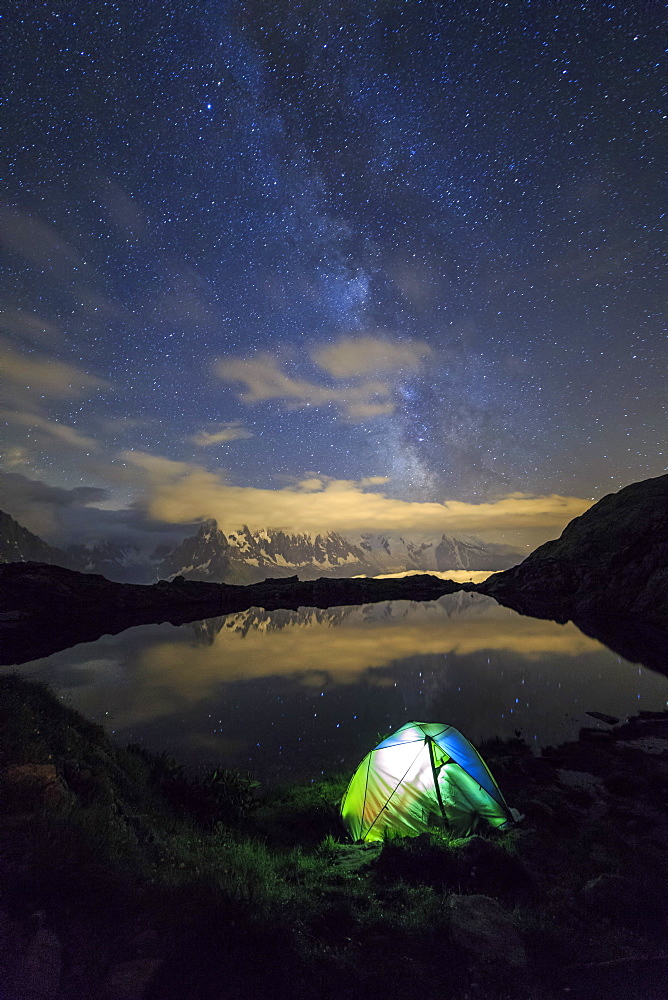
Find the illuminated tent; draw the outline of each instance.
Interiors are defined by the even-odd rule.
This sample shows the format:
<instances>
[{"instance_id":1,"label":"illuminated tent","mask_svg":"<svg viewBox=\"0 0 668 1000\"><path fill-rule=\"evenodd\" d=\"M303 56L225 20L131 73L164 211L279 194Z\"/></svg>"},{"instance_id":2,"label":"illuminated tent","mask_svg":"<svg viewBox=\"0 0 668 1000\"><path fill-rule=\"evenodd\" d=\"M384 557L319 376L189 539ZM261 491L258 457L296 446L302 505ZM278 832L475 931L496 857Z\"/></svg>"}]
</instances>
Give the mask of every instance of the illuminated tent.
<instances>
[{"instance_id":1,"label":"illuminated tent","mask_svg":"<svg viewBox=\"0 0 668 1000\"><path fill-rule=\"evenodd\" d=\"M442 825L457 836L466 836L473 831L482 816L494 829L520 817L514 810L510 810L488 768L472 744L456 729L442 723L409 722L382 742L364 758L351 779L341 805L342 819L353 841L374 842L390 837L416 836L436 825Z\"/></svg>"}]
</instances>

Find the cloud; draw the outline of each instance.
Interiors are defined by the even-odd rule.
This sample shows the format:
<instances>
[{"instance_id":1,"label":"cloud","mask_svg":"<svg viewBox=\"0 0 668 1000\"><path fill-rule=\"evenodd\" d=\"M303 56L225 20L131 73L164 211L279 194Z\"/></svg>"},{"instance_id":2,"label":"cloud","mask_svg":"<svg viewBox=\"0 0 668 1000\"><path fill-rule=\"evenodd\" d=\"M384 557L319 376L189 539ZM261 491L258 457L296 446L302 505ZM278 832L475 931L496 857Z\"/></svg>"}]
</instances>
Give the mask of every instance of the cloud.
<instances>
[{"instance_id":1,"label":"cloud","mask_svg":"<svg viewBox=\"0 0 668 1000\"><path fill-rule=\"evenodd\" d=\"M147 228L146 211L140 202L112 180L106 177L100 179L97 185L98 197L108 217L113 224L124 233L144 233Z\"/></svg>"},{"instance_id":2,"label":"cloud","mask_svg":"<svg viewBox=\"0 0 668 1000\"><path fill-rule=\"evenodd\" d=\"M236 440L252 438L253 434L242 425L241 421L235 421L219 425L219 429L211 431L202 430L198 432L189 439L198 446L203 447L226 443Z\"/></svg>"},{"instance_id":3,"label":"cloud","mask_svg":"<svg viewBox=\"0 0 668 1000\"><path fill-rule=\"evenodd\" d=\"M92 438L84 435L74 428L54 420L49 420L37 414L29 412L21 412L9 410L0 410L0 417L15 425L25 427L32 431L41 432L73 448L91 451L97 450L98 446L97 442Z\"/></svg>"},{"instance_id":4,"label":"cloud","mask_svg":"<svg viewBox=\"0 0 668 1000\"><path fill-rule=\"evenodd\" d=\"M61 342L62 338L59 330L55 325L34 313L18 309L12 309L4 312L0 319L0 327L8 333L15 337L33 342L48 343L52 344Z\"/></svg>"},{"instance_id":5,"label":"cloud","mask_svg":"<svg viewBox=\"0 0 668 1000\"><path fill-rule=\"evenodd\" d=\"M13 468L26 467L30 465L32 461L32 456L25 447L17 445L6 448L3 457L3 463L6 469Z\"/></svg>"},{"instance_id":6,"label":"cloud","mask_svg":"<svg viewBox=\"0 0 668 1000\"><path fill-rule=\"evenodd\" d=\"M6 407L0 411L0 417L19 430L13 432L10 444L14 452L13 465L20 464L19 452L25 457L35 446L53 454L58 446L90 453L99 449L98 443L93 437L45 412L45 406L86 398L99 391L111 388L110 383L67 363L56 360L45 355L19 353L0 341L0 364L3 374L3 401Z\"/></svg>"},{"instance_id":7,"label":"cloud","mask_svg":"<svg viewBox=\"0 0 668 1000\"><path fill-rule=\"evenodd\" d=\"M102 501L108 497L108 490L97 487L78 487L71 489L53 486L39 480L35 480L16 472L0 471L0 492L3 509L32 532L48 539L58 539L61 531L61 519L63 510L68 507L74 507L80 510L89 504Z\"/></svg>"},{"instance_id":8,"label":"cloud","mask_svg":"<svg viewBox=\"0 0 668 1000\"><path fill-rule=\"evenodd\" d=\"M108 491L104 488L87 486L68 489L50 485L42 481L34 480L17 473L0 472L0 482L2 486L3 495L7 498L11 498L14 503L47 503L54 506L61 507L73 505L84 505L105 500L108 496Z\"/></svg>"},{"instance_id":9,"label":"cloud","mask_svg":"<svg viewBox=\"0 0 668 1000\"><path fill-rule=\"evenodd\" d=\"M351 399L347 399L344 404L347 418L352 422L363 421L381 416L388 415L394 412L395 404L389 401L384 402L379 398L378 402L358 401Z\"/></svg>"},{"instance_id":10,"label":"cloud","mask_svg":"<svg viewBox=\"0 0 668 1000\"><path fill-rule=\"evenodd\" d=\"M359 481L310 478L281 489L262 489L232 485L202 466L135 451L125 451L120 456L145 492L145 504L152 517L172 523L189 522L206 517L215 517L223 529L233 529L244 523L252 528L269 527L292 531L338 531L342 533L377 531L426 536L443 533L473 534L489 542L521 544L532 547L559 534L568 521L584 512L591 504L592 500L554 495L537 497L518 493L488 503L467 503L459 501L415 502L393 498L376 488L383 484L379 476Z\"/></svg>"},{"instance_id":11,"label":"cloud","mask_svg":"<svg viewBox=\"0 0 668 1000\"><path fill-rule=\"evenodd\" d=\"M342 338L334 344L311 349L310 356L312 363L335 385L326 385L288 376L274 356L266 353L247 359L220 360L215 367L216 373L226 381L241 383L244 387L239 397L245 404L279 399L290 409L309 407L336 407L349 422L361 422L393 413L396 407L395 390L397 377L408 369L414 370L432 353L429 345L422 341L365 335Z\"/></svg>"},{"instance_id":12,"label":"cloud","mask_svg":"<svg viewBox=\"0 0 668 1000\"><path fill-rule=\"evenodd\" d=\"M251 359L235 359L218 362L215 368L218 375L226 381L242 383L245 387L239 396L243 402L252 403L274 399L284 401L289 408L318 407L333 405L340 409L349 420L355 421L392 413L396 405L391 397L391 388L387 383L371 379L358 384L333 387L319 386L305 380L291 378L281 370L275 358L267 353Z\"/></svg>"},{"instance_id":13,"label":"cloud","mask_svg":"<svg viewBox=\"0 0 668 1000\"><path fill-rule=\"evenodd\" d=\"M64 279L70 279L73 271L78 272L86 268L86 263L81 257L57 232L54 228L38 220L27 213L18 213L5 208L0 210L0 223L1 243L5 248L22 256L35 266L50 272Z\"/></svg>"},{"instance_id":14,"label":"cloud","mask_svg":"<svg viewBox=\"0 0 668 1000\"><path fill-rule=\"evenodd\" d=\"M356 377L373 374L399 371L417 368L425 358L432 353L431 348L425 342L414 340L393 340L369 336L343 338L333 344L313 350L311 356L314 362L327 373L338 378Z\"/></svg>"},{"instance_id":15,"label":"cloud","mask_svg":"<svg viewBox=\"0 0 668 1000\"><path fill-rule=\"evenodd\" d=\"M26 528L53 544L62 546L74 543L94 542L103 539L113 539L137 545L140 549L151 552L161 543L175 545L196 529L196 525L172 524L156 521L139 508L109 509L95 505L109 503L111 493L105 488L88 486L69 489L50 485L22 474L0 470L0 507Z\"/></svg>"},{"instance_id":16,"label":"cloud","mask_svg":"<svg viewBox=\"0 0 668 1000\"><path fill-rule=\"evenodd\" d=\"M5 382L5 401L21 407L33 405L40 406L42 396L54 399L77 399L94 391L111 388L110 383L67 363L42 355L18 353L5 345L0 344L0 360Z\"/></svg>"}]
</instances>

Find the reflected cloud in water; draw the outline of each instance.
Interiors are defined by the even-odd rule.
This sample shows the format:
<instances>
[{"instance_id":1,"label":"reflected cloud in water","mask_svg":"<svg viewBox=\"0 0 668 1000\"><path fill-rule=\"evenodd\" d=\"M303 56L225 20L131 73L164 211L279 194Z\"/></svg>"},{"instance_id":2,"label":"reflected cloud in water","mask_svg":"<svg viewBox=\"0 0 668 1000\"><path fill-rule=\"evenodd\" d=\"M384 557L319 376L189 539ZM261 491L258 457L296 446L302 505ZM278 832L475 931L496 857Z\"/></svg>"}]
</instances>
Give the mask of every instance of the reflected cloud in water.
<instances>
[{"instance_id":1,"label":"reflected cloud in water","mask_svg":"<svg viewBox=\"0 0 668 1000\"><path fill-rule=\"evenodd\" d=\"M665 708L667 680L626 661L571 625L521 616L479 594L460 592L430 603L392 602L354 607L267 612L258 608L183 626L141 626L22 665L20 673L49 681L81 712L106 724L122 742L142 740L153 750L165 749L192 763L225 763L273 774L315 775L321 767L352 766L378 733L395 729L410 717L451 722L476 742L498 735L508 738L517 730L536 747L575 736L580 726L595 723L584 714L588 709L623 716L645 709Z\"/></svg>"}]
</instances>

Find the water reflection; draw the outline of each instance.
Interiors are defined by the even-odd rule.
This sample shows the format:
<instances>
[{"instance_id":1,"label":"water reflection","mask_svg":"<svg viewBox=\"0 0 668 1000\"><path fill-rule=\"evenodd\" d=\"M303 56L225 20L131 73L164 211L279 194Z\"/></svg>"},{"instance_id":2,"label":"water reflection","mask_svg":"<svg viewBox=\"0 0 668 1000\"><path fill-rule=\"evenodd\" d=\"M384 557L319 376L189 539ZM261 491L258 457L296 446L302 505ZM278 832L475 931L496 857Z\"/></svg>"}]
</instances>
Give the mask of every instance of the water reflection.
<instances>
[{"instance_id":1,"label":"water reflection","mask_svg":"<svg viewBox=\"0 0 668 1000\"><path fill-rule=\"evenodd\" d=\"M314 776L321 768L352 767L379 733L394 730L409 718L442 719L462 729L474 742L519 731L534 745L547 745L575 735L582 724L597 725L584 714L589 709L620 716L666 707L667 680L627 662L572 626L521 616L481 595L461 592L429 603L389 602L365 606L266 612L261 608L181 626L159 625L141 626L20 666L21 674L46 679L83 713L104 723L122 742L143 741L152 749L166 749L192 764L219 763L252 768L267 777L279 775Z\"/></svg>"}]
</instances>

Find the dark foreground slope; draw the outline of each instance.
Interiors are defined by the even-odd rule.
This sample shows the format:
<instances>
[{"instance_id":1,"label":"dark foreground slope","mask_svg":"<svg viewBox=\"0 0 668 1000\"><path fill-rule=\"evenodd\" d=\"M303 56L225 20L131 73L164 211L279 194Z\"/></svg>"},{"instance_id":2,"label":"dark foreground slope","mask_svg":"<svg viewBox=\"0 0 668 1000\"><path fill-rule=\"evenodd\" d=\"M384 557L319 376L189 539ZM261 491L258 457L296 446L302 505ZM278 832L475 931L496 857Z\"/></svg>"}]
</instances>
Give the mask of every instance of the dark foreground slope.
<instances>
[{"instance_id":1,"label":"dark foreground slope","mask_svg":"<svg viewBox=\"0 0 668 1000\"><path fill-rule=\"evenodd\" d=\"M527 815L513 831L451 842L442 831L368 850L346 842L336 809L348 776L274 790L259 789L244 775L220 770L214 778L188 779L172 760L114 746L102 730L62 704L40 684L0 677L0 994L12 1000L282 1000L296 995L325 1000L390 1000L423 994L450 1000L655 1000L664 995L668 958L665 947L668 762L668 717L647 715L618 726L583 730L579 740L534 756L521 740L490 745L483 751L507 799Z\"/></svg>"},{"instance_id":2,"label":"dark foreground slope","mask_svg":"<svg viewBox=\"0 0 668 1000\"><path fill-rule=\"evenodd\" d=\"M112 582L99 575L82 573L43 563L16 563L0 565L0 664L22 663L84 641L92 641L104 634L115 634L132 626L166 621L177 624L258 607L268 610L351 605L391 600L428 601L462 589L474 589L473 584L460 584L426 575L390 580L322 578L314 581L301 581L296 577L240 586L190 581L177 576L171 583L164 581L151 585L123 584Z\"/></svg>"},{"instance_id":3,"label":"dark foreground slope","mask_svg":"<svg viewBox=\"0 0 668 1000\"><path fill-rule=\"evenodd\" d=\"M619 616L644 624L664 627L668 626L668 479L667 475L633 484L605 497L585 513L568 524L559 539L543 544L515 568L493 575L476 589L523 613L560 621Z\"/></svg>"}]
</instances>

